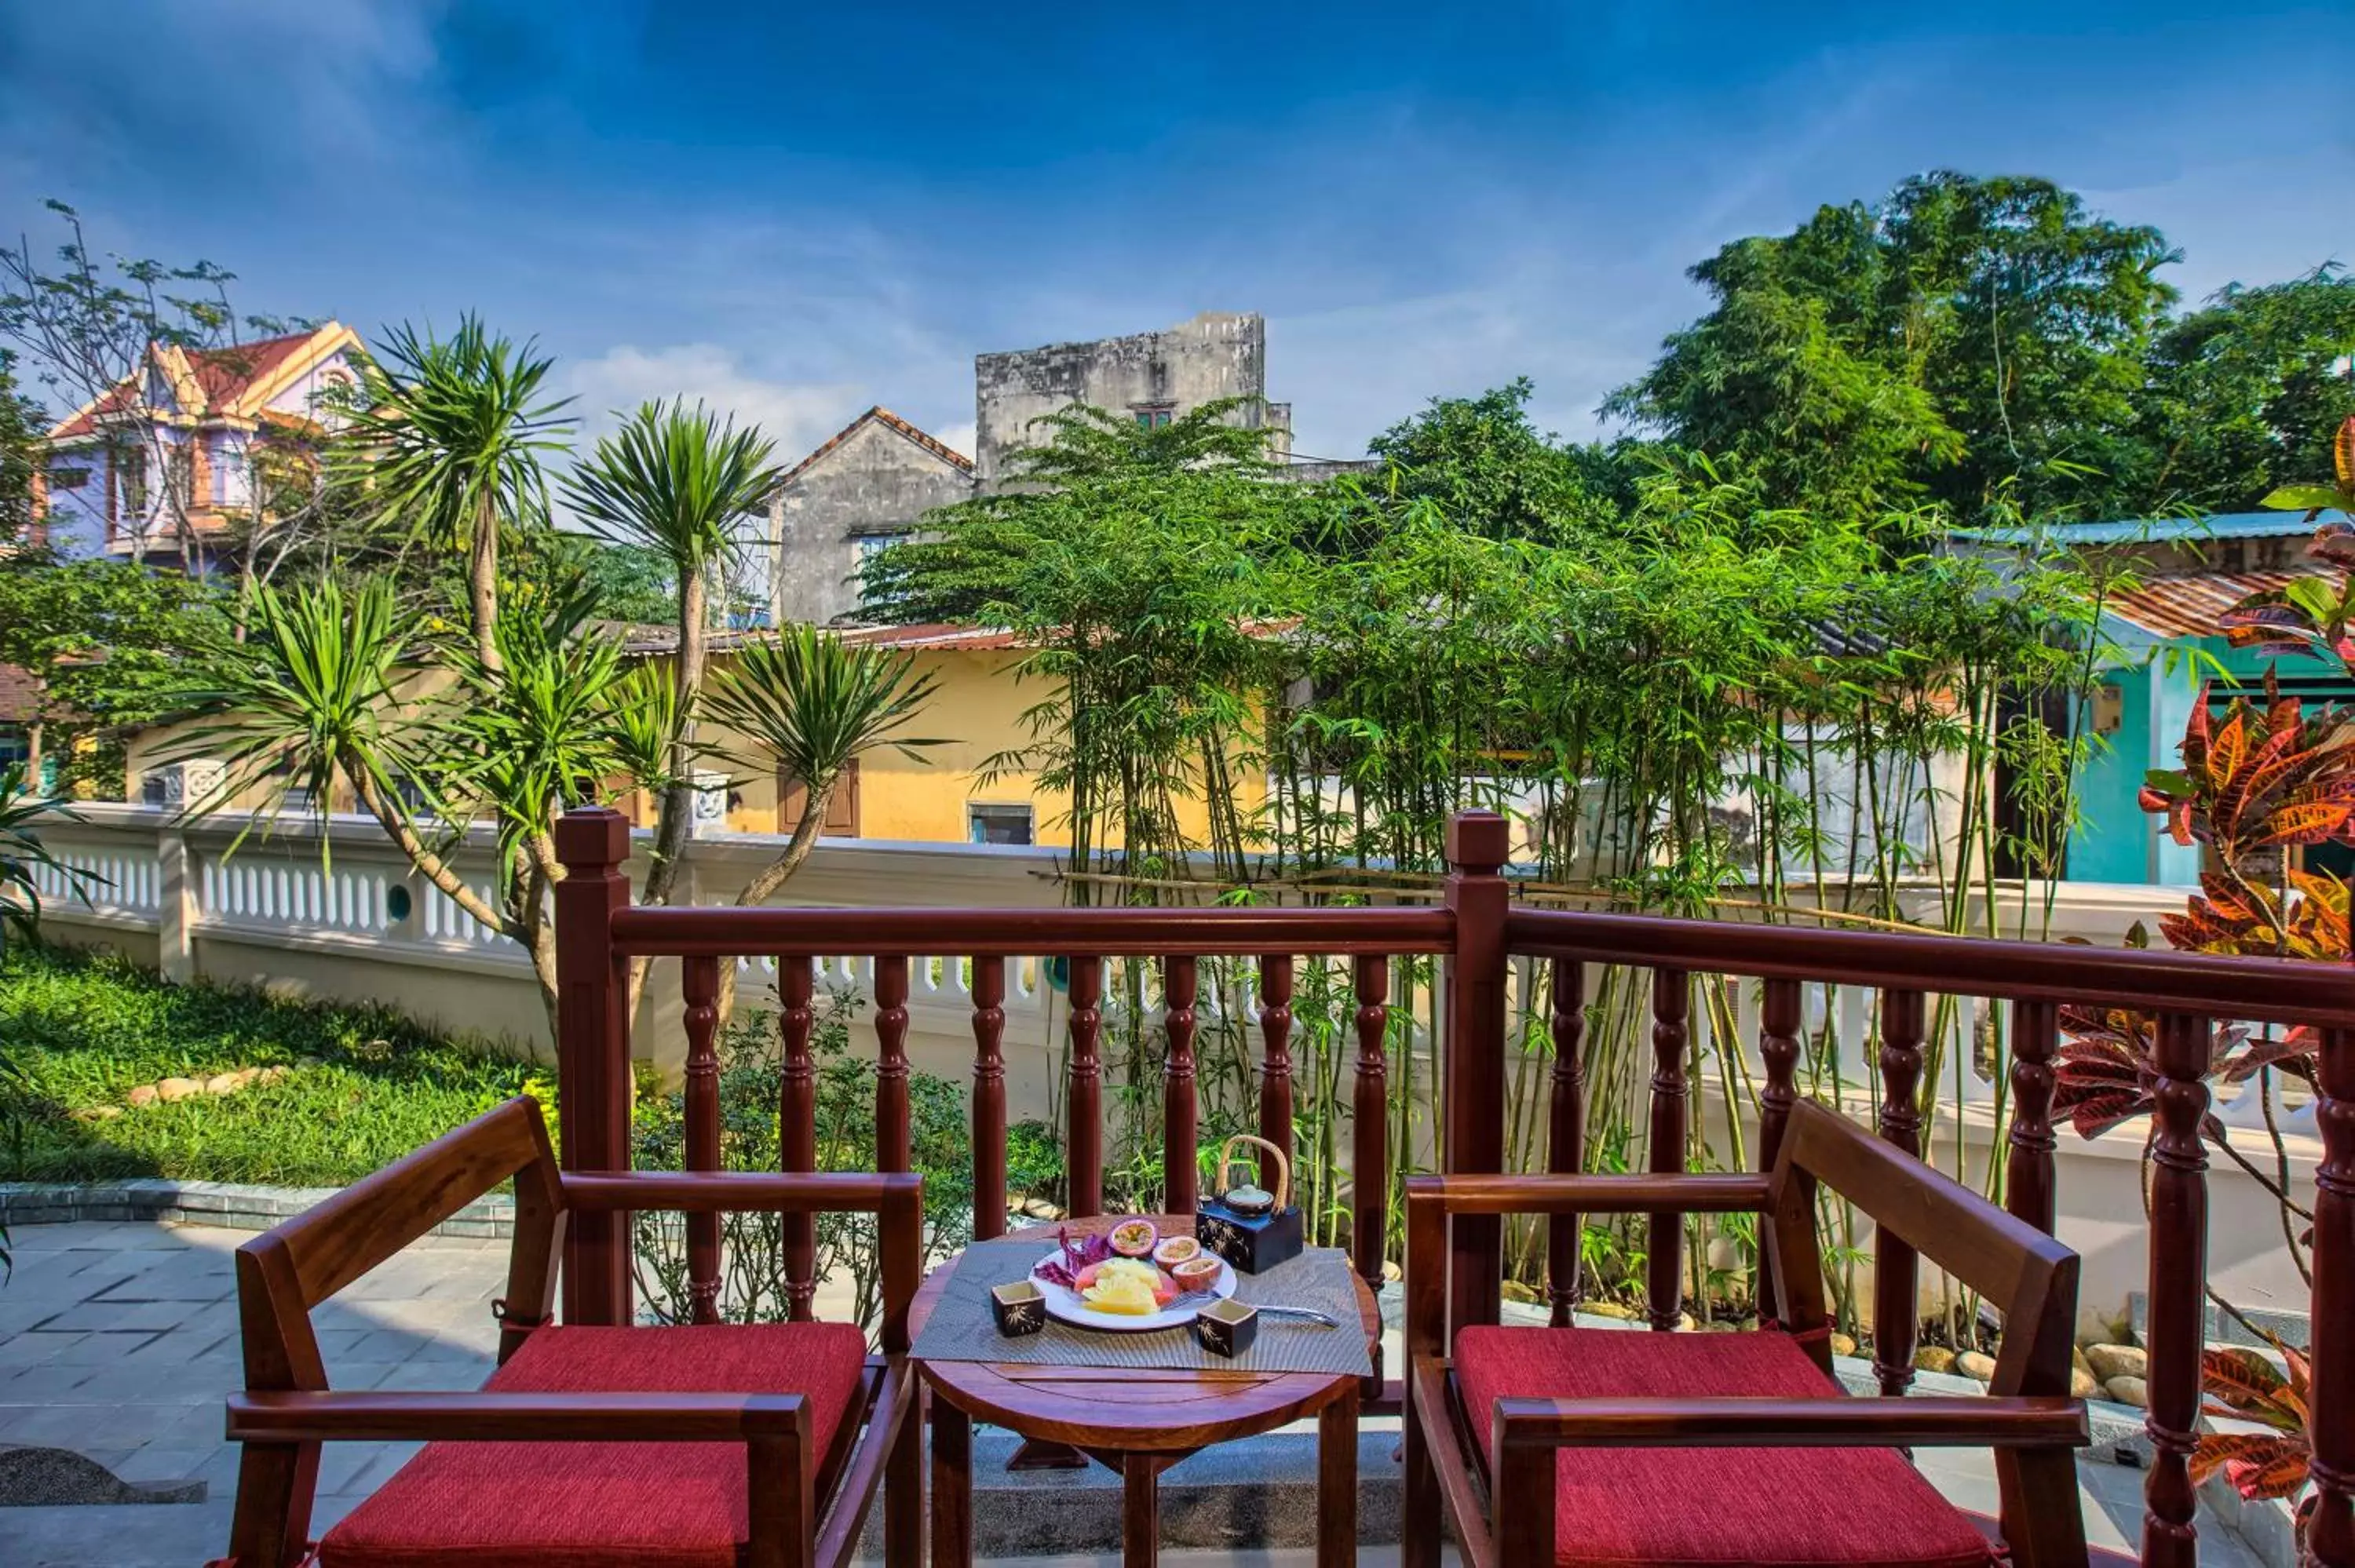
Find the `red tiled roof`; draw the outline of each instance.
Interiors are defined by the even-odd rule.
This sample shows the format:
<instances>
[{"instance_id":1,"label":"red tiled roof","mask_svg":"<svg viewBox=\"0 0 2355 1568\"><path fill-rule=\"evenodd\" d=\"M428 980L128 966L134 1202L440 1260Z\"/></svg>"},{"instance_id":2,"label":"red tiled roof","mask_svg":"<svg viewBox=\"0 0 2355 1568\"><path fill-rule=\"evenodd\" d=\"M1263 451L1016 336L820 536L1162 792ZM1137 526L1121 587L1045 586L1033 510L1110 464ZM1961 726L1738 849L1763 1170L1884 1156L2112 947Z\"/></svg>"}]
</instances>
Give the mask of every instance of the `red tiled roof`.
<instances>
[{"instance_id":1,"label":"red tiled roof","mask_svg":"<svg viewBox=\"0 0 2355 1568\"><path fill-rule=\"evenodd\" d=\"M0 723L19 724L29 722L38 711L40 684L31 671L13 664L0 663Z\"/></svg>"},{"instance_id":2,"label":"red tiled roof","mask_svg":"<svg viewBox=\"0 0 2355 1568\"><path fill-rule=\"evenodd\" d=\"M880 405L871 407L782 475L778 484L790 483L870 421L879 422L967 474L975 469L973 461Z\"/></svg>"},{"instance_id":3,"label":"red tiled roof","mask_svg":"<svg viewBox=\"0 0 2355 1568\"><path fill-rule=\"evenodd\" d=\"M2298 567L2170 574L2146 577L2136 588L2115 591L2103 608L2110 614L2158 638L2221 636L2220 619L2223 612L2254 592L2282 588L2299 577L2328 575L2329 568L2317 565Z\"/></svg>"},{"instance_id":4,"label":"red tiled roof","mask_svg":"<svg viewBox=\"0 0 2355 1568\"><path fill-rule=\"evenodd\" d=\"M181 410L191 415L231 411L241 398L285 367L289 361L314 344L340 346L344 330L330 323L319 328L220 348L181 352L195 382L201 407ZM139 372L134 372L86 408L79 411L48 432L50 440L71 440L95 432L101 418L137 406ZM154 355L170 375L172 350L158 347Z\"/></svg>"}]
</instances>

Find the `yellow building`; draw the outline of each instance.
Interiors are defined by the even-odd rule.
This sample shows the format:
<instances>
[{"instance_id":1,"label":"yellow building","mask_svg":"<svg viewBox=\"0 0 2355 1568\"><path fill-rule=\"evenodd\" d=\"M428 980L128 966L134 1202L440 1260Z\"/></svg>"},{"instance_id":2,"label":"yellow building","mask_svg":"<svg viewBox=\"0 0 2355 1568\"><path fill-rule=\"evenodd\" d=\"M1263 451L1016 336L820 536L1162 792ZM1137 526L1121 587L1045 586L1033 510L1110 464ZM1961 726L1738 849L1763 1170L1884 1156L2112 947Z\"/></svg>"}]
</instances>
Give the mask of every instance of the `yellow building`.
<instances>
[{"instance_id":1,"label":"yellow building","mask_svg":"<svg viewBox=\"0 0 2355 1568\"><path fill-rule=\"evenodd\" d=\"M935 683L931 700L904 733L942 742L907 757L887 746L863 757L833 801L826 830L827 835L902 841L1067 844L1068 792L1041 789L1035 769L1000 771L984 780L991 758L1028 748L1033 739L1022 716L1053 694L1044 679L1018 677L1025 652L1016 633L970 626L935 624L851 630L841 634L848 643L905 652ZM706 765L731 772L725 824L730 832L790 832L800 808L791 779L753 776L723 757ZM1263 803L1266 779L1260 770L1238 768L1239 808L1248 816ZM1208 806L1197 799L1179 801L1180 828L1195 842L1209 841ZM711 660L714 673L729 665L731 647L767 633L755 631L716 636ZM707 720L698 737L728 753L735 736ZM643 826L653 821L653 802L642 794L628 809ZM649 654L667 659L668 639Z\"/></svg>"},{"instance_id":2,"label":"yellow building","mask_svg":"<svg viewBox=\"0 0 2355 1568\"><path fill-rule=\"evenodd\" d=\"M1016 633L970 626L926 625L852 630L840 634L850 643L905 652L934 683L932 697L904 733L938 741L909 757L885 746L862 758L836 796L825 831L828 836L935 842L1068 843L1068 793L1040 788L1035 768L999 772L985 780L990 759L1028 748L1033 740L1021 716L1053 694L1043 679L1021 679L1017 673L1026 654ZM725 828L738 832L790 833L801 808L793 780L757 771L738 757L740 737L707 718L698 735L719 752L700 766L727 776ZM155 759L165 743L186 726L174 724L147 730L128 743L127 799L158 805L181 803L189 788ZM1237 767L1238 809L1248 817L1264 802L1264 772ZM735 649L767 631L715 633L710 659L712 675L730 667ZM1196 843L1209 841L1208 807L1197 798L1179 801L1180 827ZM610 801L641 826L653 826L656 804L648 791ZM667 663L673 637L653 632L632 647L640 656ZM447 674L433 671L412 678L407 693L419 697L447 684ZM346 812L356 808L340 782L329 809ZM230 805L249 809L261 803L263 792L250 789ZM218 774L216 770L195 787L200 794ZM303 810L309 802L297 799L289 809Z\"/></svg>"}]
</instances>

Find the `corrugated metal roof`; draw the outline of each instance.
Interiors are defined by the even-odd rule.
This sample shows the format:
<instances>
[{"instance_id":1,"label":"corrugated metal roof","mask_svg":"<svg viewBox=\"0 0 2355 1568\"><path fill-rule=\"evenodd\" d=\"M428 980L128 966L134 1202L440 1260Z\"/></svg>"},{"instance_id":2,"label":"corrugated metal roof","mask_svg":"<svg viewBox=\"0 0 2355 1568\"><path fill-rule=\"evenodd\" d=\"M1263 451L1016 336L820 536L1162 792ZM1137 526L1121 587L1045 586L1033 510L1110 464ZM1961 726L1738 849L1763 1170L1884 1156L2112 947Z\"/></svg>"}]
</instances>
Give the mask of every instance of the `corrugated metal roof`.
<instances>
[{"instance_id":1,"label":"corrugated metal roof","mask_svg":"<svg viewBox=\"0 0 2355 1568\"><path fill-rule=\"evenodd\" d=\"M2178 542L2216 538L2294 536L2308 534L2328 522L2348 520L2345 513L2327 509L2311 523L2302 511L2263 511L2196 516L2049 524L2040 528L2009 527L1955 530L1955 537L1996 544L2019 544L2041 537L2056 543L2083 546L2143 542Z\"/></svg>"},{"instance_id":2,"label":"corrugated metal roof","mask_svg":"<svg viewBox=\"0 0 2355 1568\"><path fill-rule=\"evenodd\" d=\"M2220 619L2225 610L2254 592L2282 588L2298 577L2330 575L2330 569L2318 565L2290 568L2174 574L2147 577L2134 589L2115 592L2105 603L2105 612L2154 636L2162 638L2221 636Z\"/></svg>"}]
</instances>

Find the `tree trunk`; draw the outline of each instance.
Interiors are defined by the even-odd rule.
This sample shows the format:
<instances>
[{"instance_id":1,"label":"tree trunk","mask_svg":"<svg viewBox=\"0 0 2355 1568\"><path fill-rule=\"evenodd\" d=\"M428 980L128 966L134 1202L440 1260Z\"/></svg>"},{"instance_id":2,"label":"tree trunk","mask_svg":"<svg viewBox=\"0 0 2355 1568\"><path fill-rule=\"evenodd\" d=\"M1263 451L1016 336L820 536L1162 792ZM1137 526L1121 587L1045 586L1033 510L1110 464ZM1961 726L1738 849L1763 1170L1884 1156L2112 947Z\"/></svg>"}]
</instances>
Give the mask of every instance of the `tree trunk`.
<instances>
[{"instance_id":1,"label":"tree trunk","mask_svg":"<svg viewBox=\"0 0 2355 1568\"><path fill-rule=\"evenodd\" d=\"M803 811L789 842L779 856L752 878L734 900L740 908L761 906L787 882L807 858L825 823L832 796L839 785L839 779L829 780L823 789L807 788ZM725 961L720 966L719 987L717 1000L719 1022L723 1029L731 1015L734 998L736 964Z\"/></svg>"},{"instance_id":2,"label":"tree trunk","mask_svg":"<svg viewBox=\"0 0 2355 1568\"><path fill-rule=\"evenodd\" d=\"M413 867L475 921L518 942L531 954L543 1001L552 1022L557 997L552 938L548 942L545 965L534 933L512 914L503 913L485 901L420 839L413 825L365 773L346 769L346 778L361 808L374 817Z\"/></svg>"},{"instance_id":3,"label":"tree trunk","mask_svg":"<svg viewBox=\"0 0 2355 1568\"><path fill-rule=\"evenodd\" d=\"M503 673L503 662L496 647L496 577L498 556L498 523L493 502L487 497L480 503L474 525L469 565L470 606L478 656L485 671L495 674Z\"/></svg>"},{"instance_id":4,"label":"tree trunk","mask_svg":"<svg viewBox=\"0 0 2355 1568\"><path fill-rule=\"evenodd\" d=\"M667 904L676 883L693 810L695 791L689 766L696 729L695 710L707 663L705 626L706 590L702 574L680 562L678 641L673 680L679 722L669 760L672 779L663 795L658 816L655 851L641 895L643 905Z\"/></svg>"}]
</instances>

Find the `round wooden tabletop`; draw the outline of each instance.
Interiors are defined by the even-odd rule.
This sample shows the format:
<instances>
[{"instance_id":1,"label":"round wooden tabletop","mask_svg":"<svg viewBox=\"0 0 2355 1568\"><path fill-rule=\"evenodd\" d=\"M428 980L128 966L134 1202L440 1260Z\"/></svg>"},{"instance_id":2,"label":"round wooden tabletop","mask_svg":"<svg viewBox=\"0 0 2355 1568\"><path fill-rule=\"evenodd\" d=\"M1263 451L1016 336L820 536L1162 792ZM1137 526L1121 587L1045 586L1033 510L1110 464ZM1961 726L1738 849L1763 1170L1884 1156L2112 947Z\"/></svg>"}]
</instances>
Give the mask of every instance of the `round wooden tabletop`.
<instances>
[{"instance_id":1,"label":"round wooden tabletop","mask_svg":"<svg viewBox=\"0 0 2355 1568\"><path fill-rule=\"evenodd\" d=\"M936 1393L970 1416L1036 1439L1082 1448L1128 1452L1188 1451L1273 1429L1317 1413L1358 1381L1327 1372L1265 1372L1168 1369L1099 1368L962 1361L925 1361L921 1374ZM911 1335L920 1334L958 1260L951 1259L935 1268L911 1302ZM1381 1330L1379 1306L1362 1278L1352 1275L1369 1346L1378 1345ZM1134 1216L1117 1215L1067 1222L1076 1234L1095 1234ZM1150 1215L1164 1234L1191 1234L1192 1216ZM1035 1232L1043 1245L1051 1245L1055 1227L1041 1225L1013 1234Z\"/></svg>"}]
</instances>

